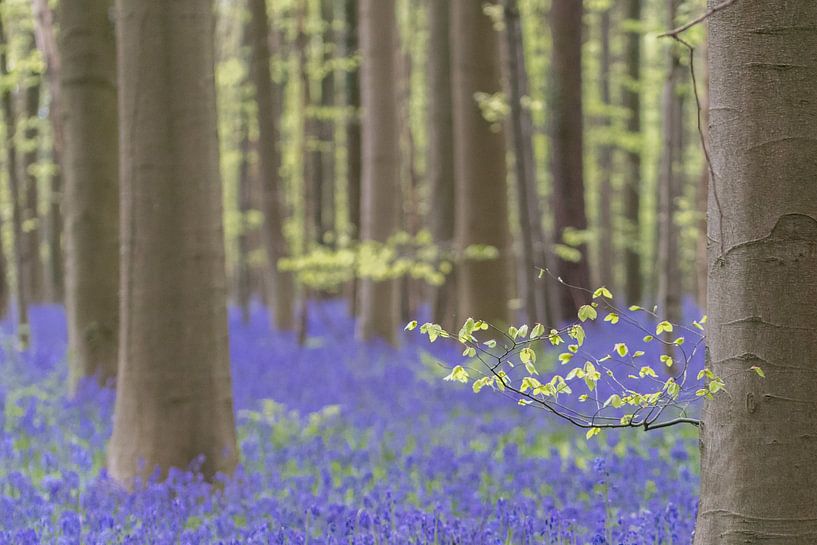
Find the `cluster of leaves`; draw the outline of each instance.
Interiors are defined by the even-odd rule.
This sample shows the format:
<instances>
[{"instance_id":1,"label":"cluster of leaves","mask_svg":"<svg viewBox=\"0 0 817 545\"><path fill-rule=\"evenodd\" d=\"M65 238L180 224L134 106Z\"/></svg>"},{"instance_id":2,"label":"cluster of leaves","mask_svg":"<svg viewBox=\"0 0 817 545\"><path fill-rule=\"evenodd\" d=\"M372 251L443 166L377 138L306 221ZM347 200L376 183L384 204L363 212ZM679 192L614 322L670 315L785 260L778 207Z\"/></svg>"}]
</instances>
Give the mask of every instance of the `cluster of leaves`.
<instances>
[{"instance_id":1,"label":"cluster of leaves","mask_svg":"<svg viewBox=\"0 0 817 545\"><path fill-rule=\"evenodd\" d=\"M687 409L692 402L703 397L709 398L725 389L725 380L707 368L691 374L690 362L704 344L704 327L706 316L686 326L660 319L655 308L650 310L634 305L624 311L613 305L613 295L605 286L591 292L592 302L579 308L576 321L557 329L546 329L542 324L514 326L502 330L484 321L468 318L455 336L432 321L419 325L419 330L432 343L441 338L457 340L464 348L462 355L468 361L452 367L445 380L471 384L475 394L487 387L515 398L519 405L541 408L585 430L588 440L605 428L638 427L647 430L683 423L697 425L698 421L688 416ZM626 337L631 339L634 328L640 337L638 345L624 339L614 342L603 354L587 348L586 336L592 322L598 327L628 327ZM556 357L559 366L567 370L548 372L546 380L537 367L538 347L562 347L566 348ZM418 323L414 320L406 326L407 331L418 328ZM751 367L752 371L762 378L764 374L761 368Z\"/></svg>"},{"instance_id":2,"label":"cluster of leaves","mask_svg":"<svg viewBox=\"0 0 817 545\"><path fill-rule=\"evenodd\" d=\"M414 235L404 232L398 232L383 242L371 240L361 241L344 240L335 247L327 245L315 245L305 254L281 259L278 263L279 270L293 272L299 281L309 288L328 291L335 290L354 279L369 279L383 281L407 276L434 285L442 285L446 275L452 271L454 263L459 260L484 260L495 259L499 253L493 246L471 245L460 251L435 243L428 230L423 230Z\"/></svg>"}]
</instances>

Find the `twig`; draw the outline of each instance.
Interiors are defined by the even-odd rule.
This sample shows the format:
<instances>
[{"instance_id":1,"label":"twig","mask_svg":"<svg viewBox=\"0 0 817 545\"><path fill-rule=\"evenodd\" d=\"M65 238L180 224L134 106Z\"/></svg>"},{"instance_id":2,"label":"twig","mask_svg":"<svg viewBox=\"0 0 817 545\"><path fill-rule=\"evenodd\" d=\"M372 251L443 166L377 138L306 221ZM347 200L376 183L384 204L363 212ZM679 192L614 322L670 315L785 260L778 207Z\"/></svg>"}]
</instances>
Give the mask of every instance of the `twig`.
<instances>
[{"instance_id":1,"label":"twig","mask_svg":"<svg viewBox=\"0 0 817 545\"><path fill-rule=\"evenodd\" d=\"M727 8L736 2L738 0L727 0L719 4L708 10L702 15L695 19L679 27L659 35L658 38L669 37L677 38L680 34L701 23L716 13Z\"/></svg>"}]
</instances>

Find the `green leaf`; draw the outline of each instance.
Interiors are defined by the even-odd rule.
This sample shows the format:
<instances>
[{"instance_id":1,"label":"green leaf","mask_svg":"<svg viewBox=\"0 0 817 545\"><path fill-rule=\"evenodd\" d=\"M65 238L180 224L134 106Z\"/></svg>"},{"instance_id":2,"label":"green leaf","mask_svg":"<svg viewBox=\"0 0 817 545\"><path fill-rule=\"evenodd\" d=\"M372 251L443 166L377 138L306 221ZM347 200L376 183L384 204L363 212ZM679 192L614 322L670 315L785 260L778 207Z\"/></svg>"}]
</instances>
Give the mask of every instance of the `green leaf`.
<instances>
[{"instance_id":1,"label":"green leaf","mask_svg":"<svg viewBox=\"0 0 817 545\"><path fill-rule=\"evenodd\" d=\"M417 327L418 323L416 320L413 320L407 324L404 329L406 331L412 331Z\"/></svg>"},{"instance_id":2,"label":"green leaf","mask_svg":"<svg viewBox=\"0 0 817 545\"><path fill-rule=\"evenodd\" d=\"M518 330L518 336L524 338L527 336L528 330L528 325L522 325Z\"/></svg>"},{"instance_id":3,"label":"green leaf","mask_svg":"<svg viewBox=\"0 0 817 545\"><path fill-rule=\"evenodd\" d=\"M673 326L670 322L666 321L662 321L657 325L656 330L656 335L659 335L665 332L672 332L674 328L673 327Z\"/></svg>"},{"instance_id":4,"label":"green leaf","mask_svg":"<svg viewBox=\"0 0 817 545\"><path fill-rule=\"evenodd\" d=\"M626 344L624 343L616 343L614 347L614 350L618 353L620 357L624 357L628 354L629 350Z\"/></svg>"},{"instance_id":5,"label":"green leaf","mask_svg":"<svg viewBox=\"0 0 817 545\"><path fill-rule=\"evenodd\" d=\"M684 337L677 337L672 343L678 346L684 345L683 344L685 340Z\"/></svg>"},{"instance_id":6,"label":"green leaf","mask_svg":"<svg viewBox=\"0 0 817 545\"><path fill-rule=\"evenodd\" d=\"M594 291L593 296L593 298L597 298L602 297L609 299L613 299L613 296L611 292L606 287L602 286Z\"/></svg>"},{"instance_id":7,"label":"green leaf","mask_svg":"<svg viewBox=\"0 0 817 545\"><path fill-rule=\"evenodd\" d=\"M525 363L531 362L534 363L536 362L536 354L534 350L529 347L525 347L520 351L519 355L522 362Z\"/></svg>"},{"instance_id":8,"label":"green leaf","mask_svg":"<svg viewBox=\"0 0 817 545\"><path fill-rule=\"evenodd\" d=\"M549 333L548 339L550 343L554 346L558 345L565 342L564 340L556 329L551 329Z\"/></svg>"},{"instance_id":9,"label":"green leaf","mask_svg":"<svg viewBox=\"0 0 817 545\"><path fill-rule=\"evenodd\" d=\"M611 404L615 408L621 408L624 404L621 398L618 394L613 394L604 402L604 408Z\"/></svg>"},{"instance_id":10,"label":"green leaf","mask_svg":"<svg viewBox=\"0 0 817 545\"><path fill-rule=\"evenodd\" d=\"M597 317L597 313L596 309L589 305L582 305L578 312L578 318L583 322L590 320L595 320Z\"/></svg>"},{"instance_id":11,"label":"green leaf","mask_svg":"<svg viewBox=\"0 0 817 545\"><path fill-rule=\"evenodd\" d=\"M599 434L601 431L601 429L597 427L594 427L589 429L586 433L586 439L588 440Z\"/></svg>"},{"instance_id":12,"label":"green leaf","mask_svg":"<svg viewBox=\"0 0 817 545\"><path fill-rule=\"evenodd\" d=\"M765 379L765 373L762 368L761 368L757 366L753 366L749 368L753 371L760 377Z\"/></svg>"},{"instance_id":13,"label":"green leaf","mask_svg":"<svg viewBox=\"0 0 817 545\"><path fill-rule=\"evenodd\" d=\"M642 378L646 376L651 376L649 377L657 378L657 374L656 373L651 367L647 366L644 366L640 369L639 373L639 377Z\"/></svg>"},{"instance_id":14,"label":"green leaf","mask_svg":"<svg viewBox=\"0 0 817 545\"><path fill-rule=\"evenodd\" d=\"M463 351L462 356L472 358L476 356L476 349L473 347L468 347Z\"/></svg>"},{"instance_id":15,"label":"green leaf","mask_svg":"<svg viewBox=\"0 0 817 545\"><path fill-rule=\"evenodd\" d=\"M530 339L533 340L540 337L544 334L544 327L541 323L537 323L532 330L530 335Z\"/></svg>"},{"instance_id":16,"label":"green leaf","mask_svg":"<svg viewBox=\"0 0 817 545\"><path fill-rule=\"evenodd\" d=\"M614 312L611 312L606 315L604 319L605 322L609 322L614 325L618 323L620 319L618 314Z\"/></svg>"},{"instance_id":17,"label":"green leaf","mask_svg":"<svg viewBox=\"0 0 817 545\"><path fill-rule=\"evenodd\" d=\"M643 310L643 308L637 305L631 305L629 308L629 310L634 312Z\"/></svg>"},{"instance_id":18,"label":"green leaf","mask_svg":"<svg viewBox=\"0 0 817 545\"><path fill-rule=\"evenodd\" d=\"M569 352L567 352L559 355L558 359L563 365L567 363L573 358L573 354Z\"/></svg>"},{"instance_id":19,"label":"green leaf","mask_svg":"<svg viewBox=\"0 0 817 545\"><path fill-rule=\"evenodd\" d=\"M469 379L469 374L462 366L458 365L452 369L451 373L444 378L445 381L455 381L463 383L467 383Z\"/></svg>"},{"instance_id":20,"label":"green leaf","mask_svg":"<svg viewBox=\"0 0 817 545\"><path fill-rule=\"evenodd\" d=\"M660 361L667 367L672 367L674 363L674 361L672 357L668 355L661 355L660 357Z\"/></svg>"},{"instance_id":21,"label":"green leaf","mask_svg":"<svg viewBox=\"0 0 817 545\"><path fill-rule=\"evenodd\" d=\"M585 329L579 324L574 324L569 331L569 336L577 341L578 346L582 346L586 337Z\"/></svg>"},{"instance_id":22,"label":"green leaf","mask_svg":"<svg viewBox=\"0 0 817 545\"><path fill-rule=\"evenodd\" d=\"M648 343L655 339L654 338L652 335L647 335L643 337L643 341L646 343Z\"/></svg>"},{"instance_id":23,"label":"green leaf","mask_svg":"<svg viewBox=\"0 0 817 545\"><path fill-rule=\"evenodd\" d=\"M491 340L485 341L483 344L489 348L493 348L496 347L496 340L492 339Z\"/></svg>"}]
</instances>

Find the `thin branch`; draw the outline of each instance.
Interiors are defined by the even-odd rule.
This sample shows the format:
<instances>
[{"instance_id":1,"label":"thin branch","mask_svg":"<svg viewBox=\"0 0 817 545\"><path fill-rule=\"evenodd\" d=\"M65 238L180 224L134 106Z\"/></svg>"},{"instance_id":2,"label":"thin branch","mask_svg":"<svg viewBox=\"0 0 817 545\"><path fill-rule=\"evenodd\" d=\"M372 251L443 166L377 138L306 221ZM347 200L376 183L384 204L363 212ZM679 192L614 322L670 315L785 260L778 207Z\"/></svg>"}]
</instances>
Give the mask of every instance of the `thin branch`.
<instances>
[{"instance_id":1,"label":"thin branch","mask_svg":"<svg viewBox=\"0 0 817 545\"><path fill-rule=\"evenodd\" d=\"M659 35L658 38L669 37L677 38L680 34L701 23L716 13L727 8L736 2L738 0L727 0L719 4L708 10L702 15L695 19L679 27L665 33Z\"/></svg>"}]
</instances>

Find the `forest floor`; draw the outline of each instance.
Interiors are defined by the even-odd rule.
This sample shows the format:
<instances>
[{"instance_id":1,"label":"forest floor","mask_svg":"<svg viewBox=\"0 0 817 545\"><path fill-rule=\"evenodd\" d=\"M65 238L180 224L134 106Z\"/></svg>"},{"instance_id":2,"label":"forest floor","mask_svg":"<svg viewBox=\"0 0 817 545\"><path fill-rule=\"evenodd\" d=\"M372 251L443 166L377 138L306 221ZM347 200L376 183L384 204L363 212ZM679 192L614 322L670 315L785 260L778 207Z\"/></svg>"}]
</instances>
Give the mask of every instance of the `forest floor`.
<instances>
[{"instance_id":1,"label":"forest floor","mask_svg":"<svg viewBox=\"0 0 817 545\"><path fill-rule=\"evenodd\" d=\"M340 302L324 302L311 307L308 341L300 347L291 335L269 333L264 310L255 306L246 325L233 310L230 319L234 390L242 460L240 470L215 490L191 473L177 473L164 483L150 482L134 493L123 492L104 477L104 450L111 431L113 391L85 384L76 400L66 400L65 328L63 311L56 307L34 308L32 314L33 348L16 353L7 339L0 365L0 544L148 544L356 544L503 545L550 544L685 545L691 541L698 490L696 434L690 426L647 433L632 431L603 434L587 442L584 433L553 421L544 412L522 406L488 389L475 396L468 385L441 381L447 372L436 360L459 356L455 346L428 345L418 335L406 336L400 349L354 341L352 324Z\"/></svg>"}]
</instances>

